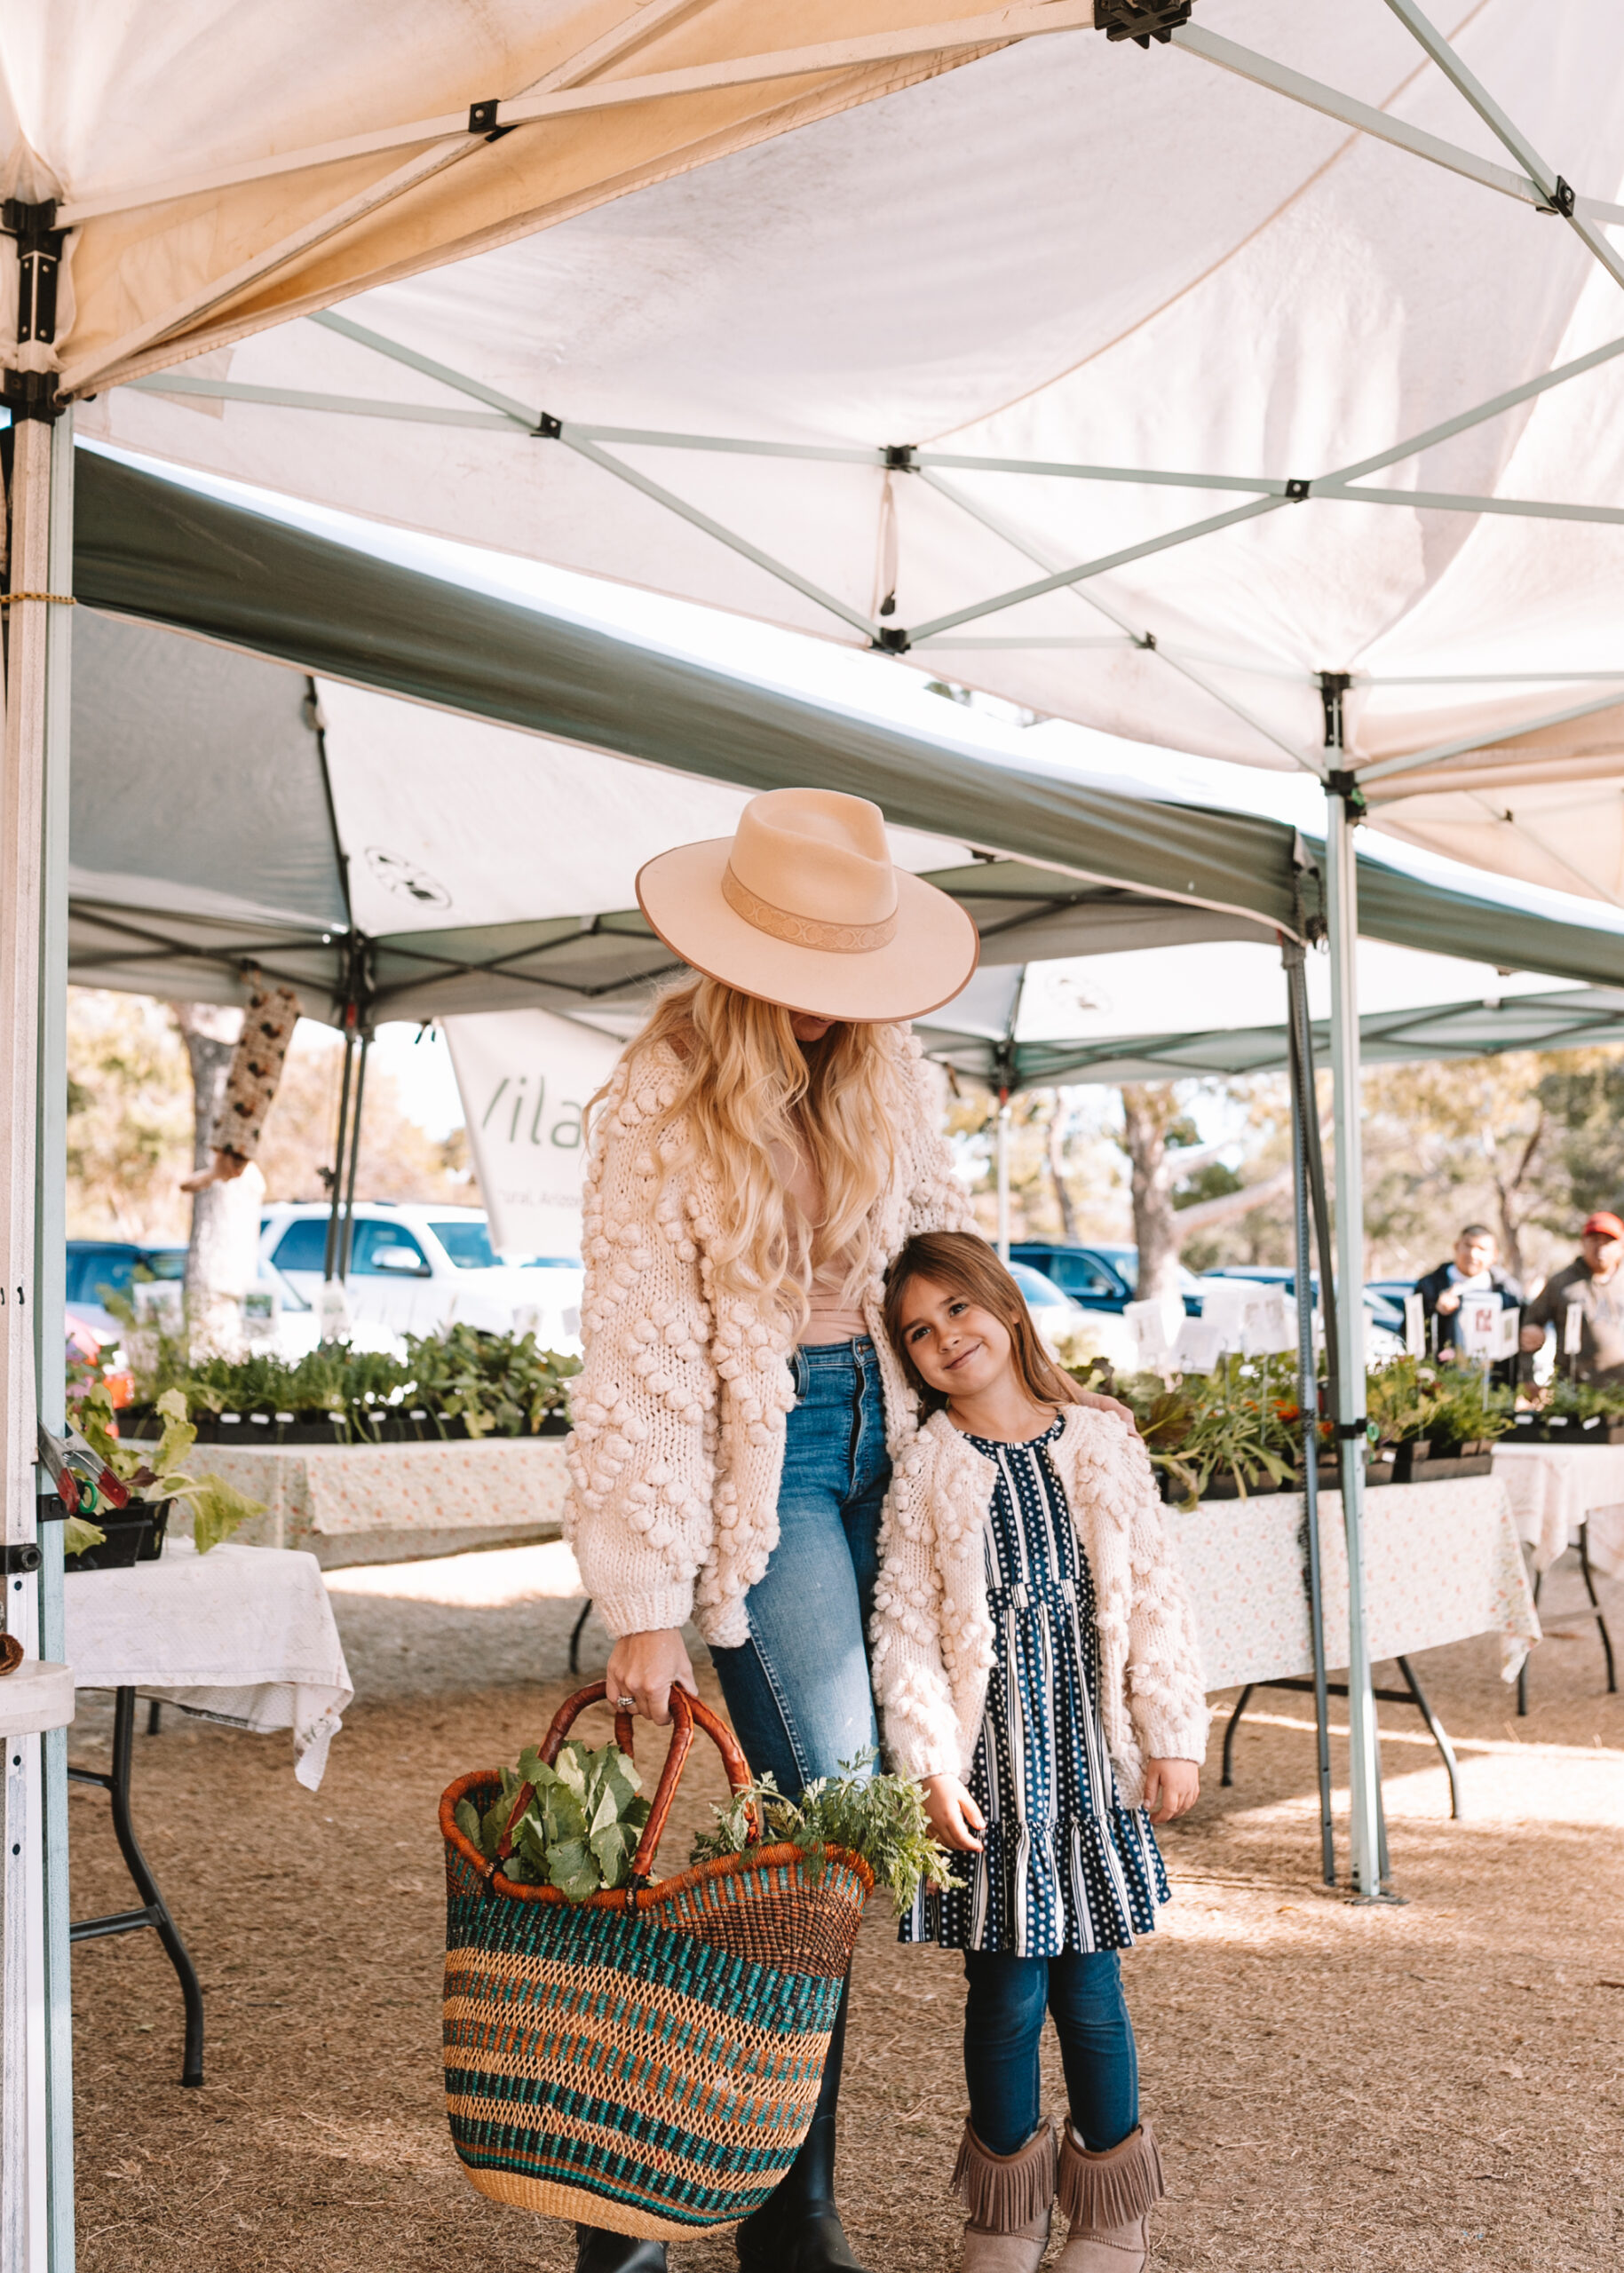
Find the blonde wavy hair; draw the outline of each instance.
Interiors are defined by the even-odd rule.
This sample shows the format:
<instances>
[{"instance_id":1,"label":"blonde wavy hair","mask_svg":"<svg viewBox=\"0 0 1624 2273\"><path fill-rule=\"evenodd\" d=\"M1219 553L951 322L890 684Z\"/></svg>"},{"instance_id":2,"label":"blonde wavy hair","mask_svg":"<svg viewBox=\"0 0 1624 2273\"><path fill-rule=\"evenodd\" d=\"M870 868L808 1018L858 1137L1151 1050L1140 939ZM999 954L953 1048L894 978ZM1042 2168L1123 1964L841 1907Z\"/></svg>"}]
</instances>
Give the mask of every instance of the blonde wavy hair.
<instances>
[{"instance_id":1,"label":"blonde wavy hair","mask_svg":"<svg viewBox=\"0 0 1624 2273\"><path fill-rule=\"evenodd\" d=\"M812 1229L810 1267L850 1251L844 1297L854 1300L875 1263L869 1211L891 1176L897 1097L889 1026L838 1022L817 1042L803 1044L794 1034L791 1011L701 975L664 990L623 1056L633 1060L661 1041L669 1045L685 1068L677 1095L649 1131L655 1146L678 1121L685 1124L685 1142L663 1171L702 1160L727 1200L709 1255L719 1289L767 1306L782 1305L799 1326L806 1318L806 1255L787 1214L785 1180L772 1154L786 1145L807 1157L823 1187L823 1220Z\"/></svg>"}]
</instances>

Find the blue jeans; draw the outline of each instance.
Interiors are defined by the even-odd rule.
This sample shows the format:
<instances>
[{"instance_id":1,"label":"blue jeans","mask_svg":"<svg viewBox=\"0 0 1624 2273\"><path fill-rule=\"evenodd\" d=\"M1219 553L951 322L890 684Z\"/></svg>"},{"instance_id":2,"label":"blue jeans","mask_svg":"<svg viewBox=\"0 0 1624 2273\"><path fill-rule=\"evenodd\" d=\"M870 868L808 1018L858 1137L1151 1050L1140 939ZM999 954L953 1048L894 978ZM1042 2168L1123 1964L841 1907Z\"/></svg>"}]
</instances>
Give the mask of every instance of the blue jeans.
<instances>
[{"instance_id":1,"label":"blue jeans","mask_svg":"<svg viewBox=\"0 0 1624 2273\"><path fill-rule=\"evenodd\" d=\"M796 1350L792 1358L799 1401L789 1414L778 1509L780 1537L764 1573L746 1598L750 1639L741 1646L711 1651L733 1725L755 1774L772 1773L787 1795L878 1745L867 1659L867 1632L876 1575L879 1518L890 1473L878 1361L872 1342L865 1340Z\"/></svg>"},{"instance_id":2,"label":"blue jeans","mask_svg":"<svg viewBox=\"0 0 1624 2273\"><path fill-rule=\"evenodd\" d=\"M964 2027L964 2058L971 2124L980 2142L995 2155L1013 2154L1037 2129L1041 2114L1039 2048L1046 2008L1055 2019L1073 2124L1089 2151L1102 2152L1126 2139L1138 2123L1137 2048L1121 1988L1119 1953L1108 1951L1044 1958L979 1952L964 1952L968 1990Z\"/></svg>"}]
</instances>

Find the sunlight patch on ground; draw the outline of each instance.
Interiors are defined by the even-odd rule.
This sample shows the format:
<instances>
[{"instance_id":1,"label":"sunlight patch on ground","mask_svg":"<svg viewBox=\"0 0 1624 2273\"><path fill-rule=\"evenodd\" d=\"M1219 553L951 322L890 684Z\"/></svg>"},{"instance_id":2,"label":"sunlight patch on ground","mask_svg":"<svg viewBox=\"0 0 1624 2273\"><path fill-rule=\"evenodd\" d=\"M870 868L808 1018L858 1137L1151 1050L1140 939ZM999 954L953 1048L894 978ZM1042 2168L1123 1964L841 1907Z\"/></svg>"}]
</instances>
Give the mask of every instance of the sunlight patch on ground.
<instances>
[{"instance_id":1,"label":"sunlight patch on ground","mask_svg":"<svg viewBox=\"0 0 1624 2273\"><path fill-rule=\"evenodd\" d=\"M584 1590L572 1550L565 1541L555 1541L408 1563L353 1566L324 1573L329 1592L475 1608L499 1607L536 1599L584 1597Z\"/></svg>"}]
</instances>

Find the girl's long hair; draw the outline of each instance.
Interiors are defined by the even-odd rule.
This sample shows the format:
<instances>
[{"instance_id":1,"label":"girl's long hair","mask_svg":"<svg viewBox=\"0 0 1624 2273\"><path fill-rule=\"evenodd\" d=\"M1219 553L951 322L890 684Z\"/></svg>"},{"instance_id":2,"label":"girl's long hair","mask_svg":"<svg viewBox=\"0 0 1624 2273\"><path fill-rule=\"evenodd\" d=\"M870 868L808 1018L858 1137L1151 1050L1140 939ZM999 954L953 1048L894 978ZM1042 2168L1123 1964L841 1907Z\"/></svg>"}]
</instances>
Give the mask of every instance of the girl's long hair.
<instances>
[{"instance_id":1,"label":"girl's long hair","mask_svg":"<svg viewBox=\"0 0 1624 2273\"><path fill-rule=\"evenodd\" d=\"M812 1230L811 1264L850 1250L844 1298L854 1300L875 1264L869 1210L891 1177L898 1095L889 1027L836 1022L820 1042L803 1044L794 1036L791 1011L701 975L666 988L624 1055L632 1060L660 1041L671 1046L685 1069L677 1095L650 1129L651 1148L669 1172L686 1160L702 1160L721 1187L725 1209L709 1254L719 1289L767 1307L782 1306L799 1326L805 1319L804 1255L787 1219L784 1179L772 1155L775 1145L788 1145L807 1156L823 1186L823 1221ZM685 1124L686 1144L668 1160L661 1142L678 1121Z\"/></svg>"},{"instance_id":2,"label":"girl's long hair","mask_svg":"<svg viewBox=\"0 0 1624 2273\"><path fill-rule=\"evenodd\" d=\"M993 1247L976 1233L944 1231L915 1234L906 1242L889 1269L883 1300L883 1319L887 1334L927 1414L944 1408L947 1395L926 1383L913 1363L901 1331L901 1307L907 1287L914 1279L925 1278L970 1301L996 1317L1010 1335L1014 1365L1029 1396L1037 1403L1061 1406L1080 1400L1078 1387L1053 1360L1040 1339L1020 1288Z\"/></svg>"}]
</instances>

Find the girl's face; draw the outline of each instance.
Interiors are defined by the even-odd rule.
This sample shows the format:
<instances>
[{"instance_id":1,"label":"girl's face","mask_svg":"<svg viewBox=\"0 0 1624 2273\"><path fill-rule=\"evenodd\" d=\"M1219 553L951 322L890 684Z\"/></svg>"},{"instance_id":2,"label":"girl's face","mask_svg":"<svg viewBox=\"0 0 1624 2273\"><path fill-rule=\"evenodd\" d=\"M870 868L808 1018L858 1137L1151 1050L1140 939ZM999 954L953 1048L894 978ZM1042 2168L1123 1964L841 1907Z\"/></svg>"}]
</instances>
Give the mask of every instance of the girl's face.
<instances>
[{"instance_id":1,"label":"girl's face","mask_svg":"<svg viewBox=\"0 0 1624 2273\"><path fill-rule=\"evenodd\" d=\"M1010 1366L1012 1337L1000 1319L960 1292L922 1276L910 1279L899 1303L899 1319L902 1348L926 1386L950 1398L963 1398L988 1389Z\"/></svg>"},{"instance_id":2,"label":"girl's face","mask_svg":"<svg viewBox=\"0 0 1624 2273\"><path fill-rule=\"evenodd\" d=\"M791 1012L791 1029L797 1041L804 1043L814 1043L823 1039L836 1021L807 1013Z\"/></svg>"}]
</instances>

